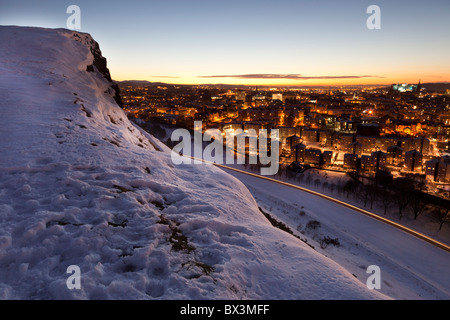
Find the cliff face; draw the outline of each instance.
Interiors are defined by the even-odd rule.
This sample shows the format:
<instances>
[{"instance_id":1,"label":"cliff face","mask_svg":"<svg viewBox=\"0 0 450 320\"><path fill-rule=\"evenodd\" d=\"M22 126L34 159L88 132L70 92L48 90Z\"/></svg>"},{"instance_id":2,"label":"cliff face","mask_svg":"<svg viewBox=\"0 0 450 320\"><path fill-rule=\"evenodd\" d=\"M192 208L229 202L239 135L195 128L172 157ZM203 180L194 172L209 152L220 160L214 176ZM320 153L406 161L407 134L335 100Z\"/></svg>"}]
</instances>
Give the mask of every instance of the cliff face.
<instances>
[{"instance_id":1,"label":"cliff face","mask_svg":"<svg viewBox=\"0 0 450 320\"><path fill-rule=\"evenodd\" d=\"M89 48L91 53L93 57L93 62L85 68L89 72L94 72L96 68L99 73L103 75L106 80L111 83L110 90L107 91L112 95L117 104L123 109L123 103L120 94L120 90L118 85L112 81L109 69L107 67L107 58L103 57L99 45L90 35L86 34L77 33L73 33L72 36L73 39L85 45Z\"/></svg>"},{"instance_id":2,"label":"cliff face","mask_svg":"<svg viewBox=\"0 0 450 320\"><path fill-rule=\"evenodd\" d=\"M89 35L61 29L53 30L36 28L0 27L0 53L0 298L7 299L334 299L385 298L369 290L350 274L297 239L273 227L259 211L255 201L245 186L233 177L210 165L173 165L169 148L128 120L125 113L116 103L116 92L97 43ZM74 265L81 269L81 287L72 291L67 287L68 267Z\"/></svg>"}]
</instances>

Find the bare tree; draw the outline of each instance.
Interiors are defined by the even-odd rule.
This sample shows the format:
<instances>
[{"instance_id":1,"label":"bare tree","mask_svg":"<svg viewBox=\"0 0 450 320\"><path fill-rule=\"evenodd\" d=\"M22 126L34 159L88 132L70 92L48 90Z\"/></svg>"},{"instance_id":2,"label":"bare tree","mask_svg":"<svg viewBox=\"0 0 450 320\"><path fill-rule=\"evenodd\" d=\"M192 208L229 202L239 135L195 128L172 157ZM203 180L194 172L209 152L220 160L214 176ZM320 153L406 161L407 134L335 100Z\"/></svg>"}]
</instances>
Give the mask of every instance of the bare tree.
<instances>
[{"instance_id":1,"label":"bare tree","mask_svg":"<svg viewBox=\"0 0 450 320\"><path fill-rule=\"evenodd\" d=\"M378 203L383 207L384 211L384 215L386 215L389 207L391 206L393 200L392 198L392 194L388 191L384 189L382 189L378 194Z\"/></svg>"},{"instance_id":2,"label":"bare tree","mask_svg":"<svg viewBox=\"0 0 450 320\"><path fill-rule=\"evenodd\" d=\"M414 219L417 220L418 216L422 214L425 210L427 208L428 204L423 194L419 191L414 191L410 201L409 206L411 209L414 215Z\"/></svg>"},{"instance_id":3,"label":"bare tree","mask_svg":"<svg viewBox=\"0 0 450 320\"><path fill-rule=\"evenodd\" d=\"M336 186L334 183L330 183L328 186L328 190L332 193L334 193L334 188L335 190Z\"/></svg>"},{"instance_id":4,"label":"bare tree","mask_svg":"<svg viewBox=\"0 0 450 320\"><path fill-rule=\"evenodd\" d=\"M348 180L343 187L343 190L347 197L348 198L349 198L350 194L355 192L357 188L357 184L352 180Z\"/></svg>"},{"instance_id":5,"label":"bare tree","mask_svg":"<svg viewBox=\"0 0 450 320\"><path fill-rule=\"evenodd\" d=\"M371 190L370 192L370 187L365 185L361 185L356 191L356 195L357 199L362 201L365 208L367 205L367 204L369 197Z\"/></svg>"},{"instance_id":6,"label":"bare tree","mask_svg":"<svg viewBox=\"0 0 450 320\"><path fill-rule=\"evenodd\" d=\"M450 208L448 207L438 207L433 211L433 215L434 219L438 222L439 226L439 231L440 231L445 223L449 223L450 221Z\"/></svg>"},{"instance_id":7,"label":"bare tree","mask_svg":"<svg viewBox=\"0 0 450 320\"><path fill-rule=\"evenodd\" d=\"M314 181L314 184L315 188L318 188L321 183L321 180L318 178L317 177Z\"/></svg>"},{"instance_id":8,"label":"bare tree","mask_svg":"<svg viewBox=\"0 0 450 320\"><path fill-rule=\"evenodd\" d=\"M369 185L368 187L369 191L368 200L370 204L370 209L373 209L373 205L377 198L380 191L380 189L375 185Z\"/></svg>"},{"instance_id":9,"label":"bare tree","mask_svg":"<svg viewBox=\"0 0 450 320\"><path fill-rule=\"evenodd\" d=\"M394 200L397 205L398 209L399 219L403 217L404 212L408 207L412 199L413 195L414 188L414 184L412 180L407 178L399 178L394 181L393 186L395 193Z\"/></svg>"}]
</instances>

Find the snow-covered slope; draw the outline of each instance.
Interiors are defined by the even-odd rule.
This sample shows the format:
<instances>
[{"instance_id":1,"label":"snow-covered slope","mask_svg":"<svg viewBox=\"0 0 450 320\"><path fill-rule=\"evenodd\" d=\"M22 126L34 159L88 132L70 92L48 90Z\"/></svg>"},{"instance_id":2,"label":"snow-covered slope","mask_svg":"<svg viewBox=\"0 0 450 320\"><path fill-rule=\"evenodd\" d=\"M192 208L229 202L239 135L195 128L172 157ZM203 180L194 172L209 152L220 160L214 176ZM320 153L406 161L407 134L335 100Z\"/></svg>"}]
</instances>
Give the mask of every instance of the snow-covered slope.
<instances>
[{"instance_id":1,"label":"snow-covered slope","mask_svg":"<svg viewBox=\"0 0 450 320\"><path fill-rule=\"evenodd\" d=\"M128 121L125 112L116 104L117 95L103 67L98 68L101 58L99 48L90 35L61 29L12 27L0 27L0 176L0 298L5 299L371 299L383 299L387 297L370 290L337 264L321 255L298 239L272 226L260 212L254 199L241 182L211 165L174 166L169 151L156 139ZM81 269L81 289L67 289L67 268L73 264Z\"/></svg>"}]
</instances>

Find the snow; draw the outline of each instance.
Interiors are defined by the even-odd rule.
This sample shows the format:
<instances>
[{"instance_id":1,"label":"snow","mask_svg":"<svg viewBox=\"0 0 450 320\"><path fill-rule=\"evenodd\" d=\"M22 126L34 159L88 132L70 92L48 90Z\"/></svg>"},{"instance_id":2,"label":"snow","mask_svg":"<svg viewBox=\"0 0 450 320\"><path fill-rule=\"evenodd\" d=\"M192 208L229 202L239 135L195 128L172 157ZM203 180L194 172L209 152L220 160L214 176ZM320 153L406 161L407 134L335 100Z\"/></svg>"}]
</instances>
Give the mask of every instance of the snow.
<instances>
[{"instance_id":1,"label":"snow","mask_svg":"<svg viewBox=\"0 0 450 320\"><path fill-rule=\"evenodd\" d=\"M364 282L367 278L366 270L369 265L376 265L380 267L382 283L380 292L395 299L437 299L448 300L450 296L450 277L447 272L450 266L450 255L445 251L411 235L379 221L345 208L313 195L285 186L233 171L228 172L238 178L248 187L260 206L278 220L291 227L295 234L315 247L318 251L331 258ZM340 245L337 247L330 245L322 249L319 241L325 236L339 240ZM310 221L318 221L321 225L315 229L307 227Z\"/></svg>"},{"instance_id":2,"label":"snow","mask_svg":"<svg viewBox=\"0 0 450 320\"><path fill-rule=\"evenodd\" d=\"M298 239L272 226L259 210L255 199L239 180L211 165L172 165L170 149L128 120L125 113L116 105L109 89L111 84L97 71L87 72L86 67L94 62L90 47L94 43L90 35L66 30L1 26L0 34L0 59L0 299L391 299L388 295L369 289L344 268ZM81 289L70 290L66 284L68 266L77 265L81 271Z\"/></svg>"}]
</instances>

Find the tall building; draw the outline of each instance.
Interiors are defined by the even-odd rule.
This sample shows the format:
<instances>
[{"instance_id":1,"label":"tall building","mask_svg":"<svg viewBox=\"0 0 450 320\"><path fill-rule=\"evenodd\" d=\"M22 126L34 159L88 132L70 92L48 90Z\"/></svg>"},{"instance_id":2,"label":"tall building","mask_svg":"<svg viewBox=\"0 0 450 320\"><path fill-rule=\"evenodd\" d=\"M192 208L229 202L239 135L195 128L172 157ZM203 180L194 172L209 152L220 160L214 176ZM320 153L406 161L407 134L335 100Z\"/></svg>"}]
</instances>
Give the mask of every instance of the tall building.
<instances>
[{"instance_id":1,"label":"tall building","mask_svg":"<svg viewBox=\"0 0 450 320\"><path fill-rule=\"evenodd\" d=\"M295 161L297 161L301 163L304 163L305 161L305 157L306 145L300 143L296 145L292 148L295 150Z\"/></svg>"},{"instance_id":2,"label":"tall building","mask_svg":"<svg viewBox=\"0 0 450 320\"><path fill-rule=\"evenodd\" d=\"M359 156L363 155L362 154L363 149L362 148L362 144L358 142L353 142L347 146L346 152L350 154L355 154Z\"/></svg>"},{"instance_id":3,"label":"tall building","mask_svg":"<svg viewBox=\"0 0 450 320\"><path fill-rule=\"evenodd\" d=\"M303 161L307 164L316 165L320 165L321 151L320 149L306 149L305 152L305 161Z\"/></svg>"},{"instance_id":4,"label":"tall building","mask_svg":"<svg viewBox=\"0 0 450 320\"><path fill-rule=\"evenodd\" d=\"M397 165L401 163L403 159L403 150L401 147L394 145L395 146L388 147L387 150L387 164L390 165Z\"/></svg>"},{"instance_id":5,"label":"tall building","mask_svg":"<svg viewBox=\"0 0 450 320\"><path fill-rule=\"evenodd\" d=\"M383 170L386 168L387 158L387 154L381 151L376 151L371 154L372 166L375 171Z\"/></svg>"},{"instance_id":6,"label":"tall building","mask_svg":"<svg viewBox=\"0 0 450 320\"><path fill-rule=\"evenodd\" d=\"M445 156L445 157L433 159L426 162L426 179L430 181L440 182L443 183L450 182L450 156Z\"/></svg>"},{"instance_id":7,"label":"tall building","mask_svg":"<svg viewBox=\"0 0 450 320\"><path fill-rule=\"evenodd\" d=\"M438 172L439 172L438 168L440 160L438 159L433 159L428 161L427 160L425 167L425 171L426 179L430 181L437 181L438 179Z\"/></svg>"},{"instance_id":8,"label":"tall building","mask_svg":"<svg viewBox=\"0 0 450 320\"><path fill-rule=\"evenodd\" d=\"M373 169L373 164L372 157L367 155L362 155L361 158L361 171L367 171L365 172L372 171Z\"/></svg>"},{"instance_id":9,"label":"tall building","mask_svg":"<svg viewBox=\"0 0 450 320\"><path fill-rule=\"evenodd\" d=\"M356 139L356 141L360 143L362 145L363 153L371 153L375 151L376 147L376 139L375 137L365 136L357 136Z\"/></svg>"},{"instance_id":10,"label":"tall building","mask_svg":"<svg viewBox=\"0 0 450 320\"><path fill-rule=\"evenodd\" d=\"M345 154L344 157L344 169L347 170L357 170L358 156L359 155L353 154Z\"/></svg>"},{"instance_id":11,"label":"tall building","mask_svg":"<svg viewBox=\"0 0 450 320\"><path fill-rule=\"evenodd\" d=\"M287 143L286 140L287 138L292 136L296 134L296 130L297 131L295 127L291 127L279 126L274 129L278 129L279 133L279 138L282 142L286 144Z\"/></svg>"},{"instance_id":12,"label":"tall building","mask_svg":"<svg viewBox=\"0 0 450 320\"><path fill-rule=\"evenodd\" d=\"M450 182L450 157L446 157L442 158L438 165L437 182Z\"/></svg>"},{"instance_id":13,"label":"tall building","mask_svg":"<svg viewBox=\"0 0 450 320\"><path fill-rule=\"evenodd\" d=\"M418 137L413 140L412 143L414 149L420 152L424 155L428 154L430 150L430 141L428 138L421 136L423 137Z\"/></svg>"},{"instance_id":14,"label":"tall building","mask_svg":"<svg viewBox=\"0 0 450 320\"><path fill-rule=\"evenodd\" d=\"M330 166L332 163L333 152L331 151L324 151L322 155L322 165L326 167L326 166Z\"/></svg>"},{"instance_id":15,"label":"tall building","mask_svg":"<svg viewBox=\"0 0 450 320\"><path fill-rule=\"evenodd\" d=\"M302 138L307 142L318 142L318 138L319 138L318 134L318 130L314 129L304 129L302 132Z\"/></svg>"},{"instance_id":16,"label":"tall building","mask_svg":"<svg viewBox=\"0 0 450 320\"><path fill-rule=\"evenodd\" d=\"M422 162L423 162L423 154L415 150L412 150L405 153L404 161L404 165L407 171L418 172L423 170L423 166Z\"/></svg>"},{"instance_id":17,"label":"tall building","mask_svg":"<svg viewBox=\"0 0 450 320\"><path fill-rule=\"evenodd\" d=\"M381 151L386 152L387 152L389 147L396 146L398 145L398 139L396 138L386 137L382 137L377 139L377 143L380 148Z\"/></svg>"},{"instance_id":18,"label":"tall building","mask_svg":"<svg viewBox=\"0 0 450 320\"><path fill-rule=\"evenodd\" d=\"M300 143L301 139L300 137L296 135L294 135L287 137L285 140L285 147L289 150L295 150L295 146Z\"/></svg>"},{"instance_id":19,"label":"tall building","mask_svg":"<svg viewBox=\"0 0 450 320\"><path fill-rule=\"evenodd\" d=\"M337 142L337 144L338 148L342 150L346 150L347 147L354 142L354 135L350 134L344 134L340 136Z\"/></svg>"}]
</instances>

